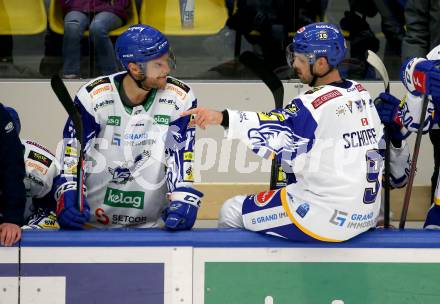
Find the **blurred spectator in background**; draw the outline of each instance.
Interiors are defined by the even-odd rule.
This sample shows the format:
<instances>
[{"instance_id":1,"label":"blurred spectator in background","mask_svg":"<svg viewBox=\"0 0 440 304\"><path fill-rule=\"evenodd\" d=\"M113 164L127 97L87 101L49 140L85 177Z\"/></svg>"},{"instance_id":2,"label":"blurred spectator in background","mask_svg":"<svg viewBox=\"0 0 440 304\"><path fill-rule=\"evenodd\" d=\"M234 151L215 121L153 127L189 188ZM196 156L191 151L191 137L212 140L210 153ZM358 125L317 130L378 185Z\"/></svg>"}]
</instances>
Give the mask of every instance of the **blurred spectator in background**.
<instances>
[{"instance_id":1,"label":"blurred spectator in background","mask_svg":"<svg viewBox=\"0 0 440 304\"><path fill-rule=\"evenodd\" d=\"M381 17L381 29L386 39L384 55L384 61L389 69L391 78L398 78L400 65L401 44L404 33L404 16L403 9L405 0L348 0L350 9L351 10L344 12L344 16L340 22L341 28L345 31L347 40L350 42L350 58L344 62L341 72L349 78L364 79L374 78L374 71L369 66L366 61L366 51L371 50L377 53L380 48L379 40L371 29L366 17L373 18L379 13Z\"/></svg>"},{"instance_id":2,"label":"blurred spectator in background","mask_svg":"<svg viewBox=\"0 0 440 304\"><path fill-rule=\"evenodd\" d=\"M62 69L63 65L62 55L63 35L58 34L52 31L48 25L44 37L44 57L40 60L39 70L40 74L45 77L50 77L54 74L58 74L61 69Z\"/></svg>"},{"instance_id":3,"label":"blurred spectator in background","mask_svg":"<svg viewBox=\"0 0 440 304\"><path fill-rule=\"evenodd\" d=\"M286 74L293 74L289 66L288 68L285 58L285 48L290 43L291 37L296 30L302 26L322 20L324 13L327 1L315 0L294 1L288 0L226 0L225 2L228 12L228 17L223 35L230 35L230 30L235 31L235 56L238 57L242 51L241 37L244 37L248 43L252 46L252 50L263 59L267 67L277 73L280 78L291 77ZM229 64L224 64L212 69L223 75L227 75ZM237 74L236 70L233 70L231 75ZM235 69L238 66L231 66Z\"/></svg>"},{"instance_id":4,"label":"blurred spectator in background","mask_svg":"<svg viewBox=\"0 0 440 304\"><path fill-rule=\"evenodd\" d=\"M401 63L400 58L401 56L402 42L405 32L404 26L405 24L404 7L407 0L373 0L381 17L381 29L386 39L385 44L383 60L389 72L390 79L398 79Z\"/></svg>"},{"instance_id":5,"label":"blurred spectator in background","mask_svg":"<svg viewBox=\"0 0 440 304\"><path fill-rule=\"evenodd\" d=\"M125 22L127 17L127 11L129 0L59 0L62 4L64 15L65 13L64 22L63 57L64 62L63 69L64 78L71 79L80 78L80 58L81 54L80 47L80 42L83 34L88 28L90 33L90 38L95 47L97 66L102 74L111 74L117 71L118 67L114 52L113 45L108 35L110 31L122 26Z\"/></svg>"},{"instance_id":6,"label":"blurred spectator in background","mask_svg":"<svg viewBox=\"0 0 440 304\"><path fill-rule=\"evenodd\" d=\"M374 72L369 66L366 61L366 51L371 50L374 52L378 52L379 48L379 41L375 36L366 19L368 17L374 17L377 13L377 9L372 0L349 0L350 10L344 12L344 16L340 21L341 28L350 44L350 59L344 61L340 67L340 71L343 77L358 79L363 79L374 78Z\"/></svg>"},{"instance_id":7,"label":"blurred spectator in background","mask_svg":"<svg viewBox=\"0 0 440 304\"><path fill-rule=\"evenodd\" d=\"M0 46L1 44L0 53L0 63L12 63L13 61L12 52L13 48L13 44L12 35L0 35Z\"/></svg>"},{"instance_id":8,"label":"blurred spectator in background","mask_svg":"<svg viewBox=\"0 0 440 304\"><path fill-rule=\"evenodd\" d=\"M406 32L402 44L402 62L411 57L426 57L429 52L435 47L440 44L440 1L436 0L407 0L405 8ZM433 145L434 151L434 171L431 180L432 184L431 191L431 198L430 205L433 200L439 172L440 160L440 133L439 126L435 125L429 132L430 139Z\"/></svg>"}]
</instances>

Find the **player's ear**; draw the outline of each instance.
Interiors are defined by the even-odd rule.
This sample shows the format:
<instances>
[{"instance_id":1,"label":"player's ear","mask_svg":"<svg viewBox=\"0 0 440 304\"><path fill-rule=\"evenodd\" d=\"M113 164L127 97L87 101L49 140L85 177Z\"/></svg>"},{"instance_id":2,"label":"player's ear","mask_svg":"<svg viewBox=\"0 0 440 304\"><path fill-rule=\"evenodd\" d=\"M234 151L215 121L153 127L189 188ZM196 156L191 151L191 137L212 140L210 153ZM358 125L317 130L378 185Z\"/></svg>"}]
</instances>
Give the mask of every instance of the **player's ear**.
<instances>
[{"instance_id":1,"label":"player's ear","mask_svg":"<svg viewBox=\"0 0 440 304\"><path fill-rule=\"evenodd\" d=\"M132 75L137 75L141 72L139 67L136 63L130 62L127 67L128 67L128 71L132 73Z\"/></svg>"},{"instance_id":2,"label":"player's ear","mask_svg":"<svg viewBox=\"0 0 440 304\"><path fill-rule=\"evenodd\" d=\"M326 71L328 68L329 63L328 62L326 57L319 57L316 61L316 63L318 67L319 71Z\"/></svg>"}]
</instances>

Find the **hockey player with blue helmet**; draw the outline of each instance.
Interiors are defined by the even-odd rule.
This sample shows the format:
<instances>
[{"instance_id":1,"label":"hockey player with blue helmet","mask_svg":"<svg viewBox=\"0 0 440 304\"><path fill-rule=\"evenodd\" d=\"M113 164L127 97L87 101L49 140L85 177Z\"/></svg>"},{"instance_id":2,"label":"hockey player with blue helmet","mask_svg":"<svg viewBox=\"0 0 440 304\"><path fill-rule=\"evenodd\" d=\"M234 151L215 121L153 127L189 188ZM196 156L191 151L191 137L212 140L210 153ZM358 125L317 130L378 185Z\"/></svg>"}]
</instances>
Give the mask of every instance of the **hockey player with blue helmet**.
<instances>
[{"instance_id":1,"label":"hockey player with blue helmet","mask_svg":"<svg viewBox=\"0 0 440 304\"><path fill-rule=\"evenodd\" d=\"M295 58L295 54L301 54L306 57L309 66L310 74L308 78L303 74L299 74L298 76L303 83L307 83L311 86L315 86L318 79L326 76L333 71L337 69L338 64L341 63L345 56L347 50L345 40L340 31L336 26L328 23L316 23L302 28L297 31L292 43L287 46L286 51L286 55L289 66L292 66ZM321 65L314 65L320 58L324 58L327 62L326 69L322 70Z\"/></svg>"},{"instance_id":2,"label":"hockey player with blue helmet","mask_svg":"<svg viewBox=\"0 0 440 304\"><path fill-rule=\"evenodd\" d=\"M266 191L246 196L236 196L226 201L221 210L218 227L242 228L292 240L311 241L340 242L354 237L375 226L379 215L383 156L379 147L383 134L383 128L370 95L361 84L351 80L342 79L337 68L346 53L345 41L339 29L330 23L314 23L299 29L287 51L288 63L296 72L301 82L313 86L310 90L299 95L284 107L267 112L236 111L227 109L221 112L199 107L186 112L182 115L196 115L194 122L203 128L211 124L225 126L229 139L240 139L259 155L266 158L278 157L285 172L294 175L293 182L281 189Z\"/></svg>"},{"instance_id":3,"label":"hockey player with blue helmet","mask_svg":"<svg viewBox=\"0 0 440 304\"><path fill-rule=\"evenodd\" d=\"M195 134L195 129L189 125L190 117L179 117L183 111L196 107L197 102L192 90L187 84L168 75L174 61L167 38L158 30L150 26L139 24L129 28L118 37L115 46L116 55L126 71L94 79L84 85L77 93L75 101L80 110L84 126L84 131L85 173L85 184L81 186L86 192L82 210L76 206L76 190L78 186L75 176L78 155L74 129L69 119L64 130L64 150L61 156L62 171L56 180L57 213L61 228L81 229L86 226L99 228L112 227L137 227L144 228L164 226L173 230L191 229L195 221L202 193L193 188L193 149Z\"/></svg>"}]
</instances>

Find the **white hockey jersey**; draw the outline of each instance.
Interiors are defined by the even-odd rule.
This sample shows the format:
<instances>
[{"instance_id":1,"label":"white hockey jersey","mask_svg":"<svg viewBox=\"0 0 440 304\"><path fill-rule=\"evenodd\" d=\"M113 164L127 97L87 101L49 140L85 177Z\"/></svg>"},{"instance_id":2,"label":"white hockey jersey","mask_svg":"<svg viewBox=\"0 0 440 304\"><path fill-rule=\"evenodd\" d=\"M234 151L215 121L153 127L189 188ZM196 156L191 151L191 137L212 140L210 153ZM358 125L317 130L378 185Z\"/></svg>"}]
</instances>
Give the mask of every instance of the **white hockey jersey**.
<instances>
[{"instance_id":1,"label":"white hockey jersey","mask_svg":"<svg viewBox=\"0 0 440 304\"><path fill-rule=\"evenodd\" d=\"M141 105L130 107L124 105L119 92L125 72L95 79L86 84L78 91L75 101L79 107L84 125L85 149L85 181L87 201L91 209L90 227L124 227L128 226L145 227L157 227L161 222L160 215L168 203L166 194L178 187L191 187L193 182L193 148L195 133L194 127L188 127L191 117L180 117L180 113L196 106L196 100L190 87L177 79L168 76L166 89L151 90L145 102ZM72 125L69 121L64 132L65 146L61 161L63 167L61 184L76 175L77 154Z\"/></svg>"},{"instance_id":2,"label":"white hockey jersey","mask_svg":"<svg viewBox=\"0 0 440 304\"><path fill-rule=\"evenodd\" d=\"M33 206L33 198L40 199L48 195L52 188L53 180L59 173L59 163L53 154L45 147L31 140L21 140L25 148L24 157L26 174L24 180L27 198L24 216L25 220L40 206Z\"/></svg>"},{"instance_id":3,"label":"white hockey jersey","mask_svg":"<svg viewBox=\"0 0 440 304\"><path fill-rule=\"evenodd\" d=\"M381 181L383 165L383 153L379 149L379 142L383 136L383 128L370 95L361 84L346 80L341 83L317 87L299 96L283 109L277 109L267 113L229 111L229 127L226 137L244 140L259 156L270 157L275 152L282 164L283 170L294 176L293 182L287 185L282 191L283 206L291 221L305 233L317 239L328 241L341 241L349 239L375 226L379 213L381 197Z\"/></svg>"},{"instance_id":4,"label":"white hockey jersey","mask_svg":"<svg viewBox=\"0 0 440 304\"><path fill-rule=\"evenodd\" d=\"M412 132L416 133L420 125L420 118L422 114L423 96L416 96L407 91L402 103L402 109L401 113L402 117L402 121L406 130L406 135L409 136ZM423 124L423 133L427 133L431 129L437 129L440 119L439 113L435 109L434 105L432 101L432 96L428 96L429 101L426 113L423 115L425 116ZM440 60L440 44L430 51L427 56L427 59L432 60ZM434 196L434 202L440 206L440 191L439 182L437 184ZM437 180L440 182L440 179Z\"/></svg>"}]
</instances>

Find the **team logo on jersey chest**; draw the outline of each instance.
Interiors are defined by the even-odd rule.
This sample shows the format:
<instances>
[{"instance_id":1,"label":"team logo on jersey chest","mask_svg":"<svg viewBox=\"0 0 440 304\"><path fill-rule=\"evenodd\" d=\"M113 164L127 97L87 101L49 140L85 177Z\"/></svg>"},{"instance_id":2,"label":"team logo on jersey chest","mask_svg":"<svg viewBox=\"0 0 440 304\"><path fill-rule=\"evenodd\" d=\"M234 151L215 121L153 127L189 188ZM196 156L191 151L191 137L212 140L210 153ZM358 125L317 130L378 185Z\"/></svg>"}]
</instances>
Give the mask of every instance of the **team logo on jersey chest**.
<instances>
[{"instance_id":1,"label":"team logo on jersey chest","mask_svg":"<svg viewBox=\"0 0 440 304\"><path fill-rule=\"evenodd\" d=\"M121 184L125 184L128 182L133 180L133 178L129 169L124 167L119 167L113 168L109 167L108 170L111 175L112 173L112 183Z\"/></svg>"},{"instance_id":2,"label":"team logo on jersey chest","mask_svg":"<svg viewBox=\"0 0 440 304\"><path fill-rule=\"evenodd\" d=\"M261 192L254 196L254 201L257 206L262 207L266 206L271 200L276 192L278 191L274 190L268 190L270 191Z\"/></svg>"}]
</instances>

